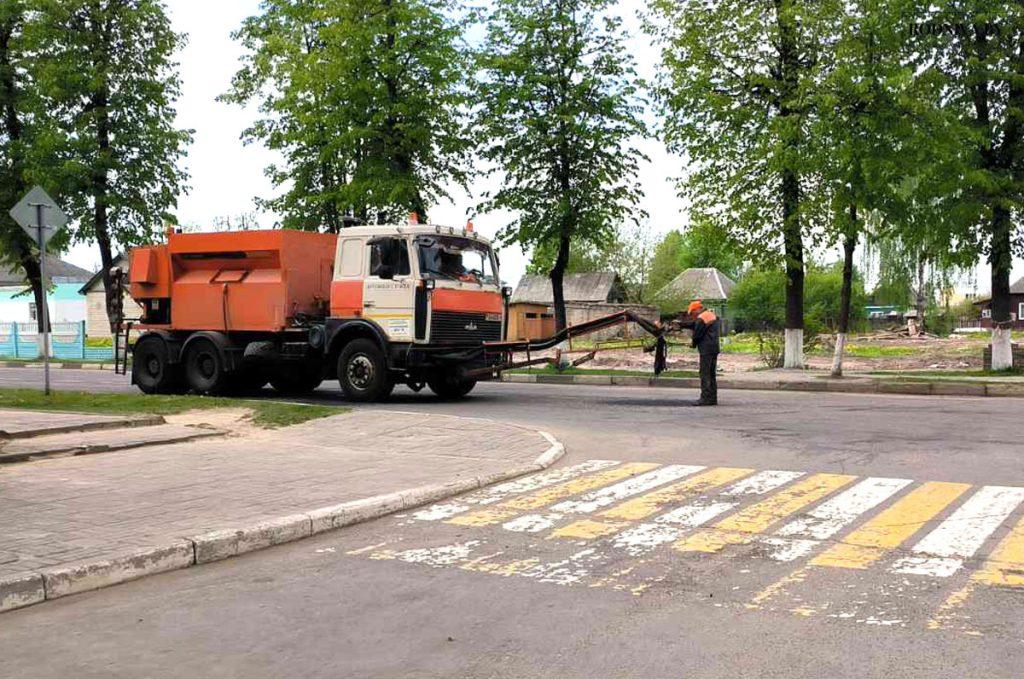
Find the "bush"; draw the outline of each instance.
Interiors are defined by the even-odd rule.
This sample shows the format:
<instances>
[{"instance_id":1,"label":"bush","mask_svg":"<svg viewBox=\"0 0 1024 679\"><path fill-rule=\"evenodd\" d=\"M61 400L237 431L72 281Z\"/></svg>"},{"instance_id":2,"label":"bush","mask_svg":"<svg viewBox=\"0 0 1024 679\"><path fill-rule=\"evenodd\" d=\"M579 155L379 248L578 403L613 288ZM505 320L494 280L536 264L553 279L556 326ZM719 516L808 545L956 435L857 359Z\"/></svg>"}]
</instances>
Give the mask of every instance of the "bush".
<instances>
[{"instance_id":1,"label":"bush","mask_svg":"<svg viewBox=\"0 0 1024 679\"><path fill-rule=\"evenodd\" d=\"M766 368L771 369L781 368L784 364L784 340L783 335L777 332L767 331L756 333L759 358Z\"/></svg>"},{"instance_id":2,"label":"bush","mask_svg":"<svg viewBox=\"0 0 1024 679\"><path fill-rule=\"evenodd\" d=\"M734 288L730 301L730 308L735 315L737 330L744 331L782 330L785 325L785 297L786 281L785 272L780 269L763 269L749 272ZM841 264L825 268L809 267L805 279L805 303L804 308L805 342L814 342L817 334L834 331L838 324L841 302L842 274ZM867 298L862 281L855 276L851 301L851 329L863 328L866 321L866 308Z\"/></svg>"}]
</instances>

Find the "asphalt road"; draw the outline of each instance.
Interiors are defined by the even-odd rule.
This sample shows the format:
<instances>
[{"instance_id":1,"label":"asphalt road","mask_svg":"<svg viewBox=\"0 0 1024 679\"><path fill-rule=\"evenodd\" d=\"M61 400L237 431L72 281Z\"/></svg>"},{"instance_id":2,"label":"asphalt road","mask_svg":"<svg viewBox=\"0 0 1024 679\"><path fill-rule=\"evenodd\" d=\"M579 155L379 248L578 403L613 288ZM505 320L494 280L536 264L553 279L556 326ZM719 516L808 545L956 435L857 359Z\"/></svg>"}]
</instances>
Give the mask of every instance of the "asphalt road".
<instances>
[{"instance_id":1,"label":"asphalt road","mask_svg":"<svg viewBox=\"0 0 1024 679\"><path fill-rule=\"evenodd\" d=\"M428 411L505 420L547 430L567 444L563 469L590 460L608 460L540 488L476 508L396 516L255 554L37 606L0 616L0 656L5 677L203 676L210 677L470 676L474 677L781 676L1017 677L1024 654L1024 589L991 585L985 568L1023 514L1023 488L1022 400L725 391L718 409L686 408L693 394L676 390L495 384L482 386L464 403L444 403L400 389L382 409ZM852 567L850 554L825 558L841 547L834 536L858 534L892 514L911 493L914 535ZM689 516L718 510L712 530L670 531L671 544L651 543L653 510ZM56 388L130 389L110 373L54 371ZM939 565L913 551L925 536L951 550ZM0 369L0 387L40 379L35 369ZM324 387L315 400L344 403L338 391ZM906 524L890 521L881 532L900 532ZM651 488L678 488L652 498ZM643 539L622 542L627 530Z\"/></svg>"}]
</instances>

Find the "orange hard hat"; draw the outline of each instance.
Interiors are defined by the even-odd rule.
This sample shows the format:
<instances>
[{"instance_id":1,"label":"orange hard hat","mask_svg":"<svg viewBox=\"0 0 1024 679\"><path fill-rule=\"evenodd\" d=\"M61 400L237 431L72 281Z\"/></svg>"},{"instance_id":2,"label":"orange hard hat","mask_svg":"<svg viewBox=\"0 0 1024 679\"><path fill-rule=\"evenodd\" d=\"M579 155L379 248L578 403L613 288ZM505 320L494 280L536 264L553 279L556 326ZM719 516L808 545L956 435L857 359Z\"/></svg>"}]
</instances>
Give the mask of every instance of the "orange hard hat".
<instances>
[{"instance_id":1,"label":"orange hard hat","mask_svg":"<svg viewBox=\"0 0 1024 679\"><path fill-rule=\"evenodd\" d=\"M703 303L699 300L695 300L690 303L688 309L688 313L691 315L699 311L703 308Z\"/></svg>"}]
</instances>

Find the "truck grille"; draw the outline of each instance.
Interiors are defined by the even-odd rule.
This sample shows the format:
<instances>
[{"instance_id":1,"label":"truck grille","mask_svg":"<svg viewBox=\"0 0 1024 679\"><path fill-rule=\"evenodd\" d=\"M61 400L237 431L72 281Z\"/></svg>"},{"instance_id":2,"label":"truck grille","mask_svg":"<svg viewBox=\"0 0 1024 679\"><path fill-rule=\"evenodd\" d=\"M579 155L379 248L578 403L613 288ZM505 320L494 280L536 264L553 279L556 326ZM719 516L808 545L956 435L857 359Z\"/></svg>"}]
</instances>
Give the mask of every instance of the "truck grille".
<instances>
[{"instance_id":1,"label":"truck grille","mask_svg":"<svg viewBox=\"0 0 1024 679\"><path fill-rule=\"evenodd\" d=\"M431 344L480 344L486 341L501 341L502 322L498 320L487 320L485 313L471 313L434 311L431 318L430 339Z\"/></svg>"}]
</instances>

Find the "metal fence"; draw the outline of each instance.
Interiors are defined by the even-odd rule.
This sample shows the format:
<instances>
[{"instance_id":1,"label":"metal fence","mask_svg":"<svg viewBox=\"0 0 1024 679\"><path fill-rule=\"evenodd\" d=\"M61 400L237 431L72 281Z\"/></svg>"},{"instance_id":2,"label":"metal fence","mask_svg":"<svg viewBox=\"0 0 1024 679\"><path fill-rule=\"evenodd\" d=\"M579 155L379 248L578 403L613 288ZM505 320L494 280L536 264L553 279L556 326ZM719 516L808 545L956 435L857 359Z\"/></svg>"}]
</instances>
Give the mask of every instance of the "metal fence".
<instances>
[{"instance_id":1,"label":"metal fence","mask_svg":"<svg viewBox=\"0 0 1024 679\"><path fill-rule=\"evenodd\" d=\"M109 347L87 347L86 342L86 323L82 321L70 323L53 323L50 339L50 357L57 359L87 361L113 361L113 349ZM0 323L0 358L8 358L28 360L40 358L37 329L36 323L7 323Z\"/></svg>"}]
</instances>

